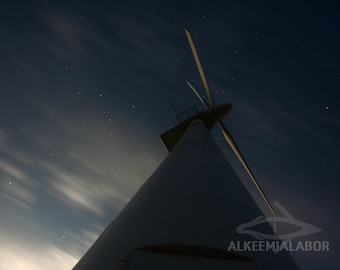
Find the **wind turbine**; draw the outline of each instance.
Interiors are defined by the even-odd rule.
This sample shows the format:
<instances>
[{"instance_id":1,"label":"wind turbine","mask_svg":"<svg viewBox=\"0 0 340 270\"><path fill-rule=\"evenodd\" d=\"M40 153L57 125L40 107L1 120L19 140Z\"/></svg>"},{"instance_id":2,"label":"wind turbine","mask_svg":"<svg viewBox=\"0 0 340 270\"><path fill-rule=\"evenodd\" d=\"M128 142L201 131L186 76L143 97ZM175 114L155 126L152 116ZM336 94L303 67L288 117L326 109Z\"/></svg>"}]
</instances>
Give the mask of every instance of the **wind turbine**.
<instances>
[{"instance_id":1,"label":"wind turbine","mask_svg":"<svg viewBox=\"0 0 340 270\"><path fill-rule=\"evenodd\" d=\"M298 269L288 252L282 251L276 255L272 252L228 251L227 244L231 241L246 241L253 240L248 234L238 234L236 229L239 225L255 218L262 213L216 144L209 131L218 123L226 140L242 164L274 216L275 212L249 167L230 133L221 120L232 108L232 104L214 105L210 90L190 32L185 28L185 33L195 60L208 100L207 102L187 80L187 84L208 110L201 112L196 110L184 112L187 118L176 126L160 136L170 153L119 214L97 239L93 245L75 266L73 270L112 269L145 269L149 270L164 269L266 269ZM268 224L261 229L272 234L272 227Z\"/></svg>"}]
</instances>

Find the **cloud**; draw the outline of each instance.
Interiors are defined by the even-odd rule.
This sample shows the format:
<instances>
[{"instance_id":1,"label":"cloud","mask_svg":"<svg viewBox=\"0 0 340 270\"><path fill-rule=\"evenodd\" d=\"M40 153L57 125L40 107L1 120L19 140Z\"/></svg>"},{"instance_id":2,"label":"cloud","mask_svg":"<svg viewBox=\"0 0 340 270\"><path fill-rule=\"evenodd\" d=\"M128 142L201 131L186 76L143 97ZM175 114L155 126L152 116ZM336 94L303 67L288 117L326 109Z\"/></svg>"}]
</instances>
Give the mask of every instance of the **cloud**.
<instances>
[{"instance_id":1,"label":"cloud","mask_svg":"<svg viewBox=\"0 0 340 270\"><path fill-rule=\"evenodd\" d=\"M163 156L157 149L162 144L156 145L149 137L149 133L141 127L136 127L132 119L123 114L119 114L110 122L92 113L77 109L66 111L55 109L53 104L42 99L32 97L27 100L26 109L32 106L45 117L38 122L31 120L16 124L15 135L0 128L0 173L3 180L0 184L1 213L7 218L2 221L0 251L1 255L0 269L70 269L95 240L109 222L126 203L157 166ZM120 121L125 124L120 125L116 122Z\"/></svg>"},{"instance_id":2,"label":"cloud","mask_svg":"<svg viewBox=\"0 0 340 270\"><path fill-rule=\"evenodd\" d=\"M5 198L9 199L11 202L21 206L25 208L32 209L32 207L36 201L36 197L35 194L31 189L20 183L9 181L8 181L7 185L5 181L5 183L1 185L2 195Z\"/></svg>"},{"instance_id":3,"label":"cloud","mask_svg":"<svg viewBox=\"0 0 340 270\"><path fill-rule=\"evenodd\" d=\"M0 159L0 166L1 170L5 172L10 178L15 179L21 181L23 181L26 177L23 171L16 167L15 167L11 164L5 161Z\"/></svg>"},{"instance_id":4,"label":"cloud","mask_svg":"<svg viewBox=\"0 0 340 270\"><path fill-rule=\"evenodd\" d=\"M91 113L80 110L68 112L57 111L50 103L38 98L31 97L28 101L47 118L38 124L27 122L16 127L20 132L16 139L11 137L3 131L1 133L0 150L6 154L4 158L0 160L0 170L10 178L18 180L21 185L8 185L8 180L5 184L7 195L17 199L21 198L25 203L34 203L34 196L33 189L38 184L49 193L70 206L77 208L82 208L97 214L104 215L103 205L110 205L119 210L129 199L136 190L147 178L160 161L161 156L155 153L155 149L145 130L141 130L137 133L131 133L135 126L132 120L123 115L109 123L105 118L99 118ZM25 140L25 148L19 148L18 143ZM123 124L115 124L115 120ZM86 125L82 124L85 118Z\"/></svg>"},{"instance_id":5,"label":"cloud","mask_svg":"<svg viewBox=\"0 0 340 270\"><path fill-rule=\"evenodd\" d=\"M99 31L94 24L84 18L81 11L72 11L50 3L44 5L38 9L35 10L35 15L37 20L42 28L49 34L37 32L35 36L40 47L45 51L61 59L67 63L75 59L74 55L81 55L86 58L91 56L91 44L106 44L105 39L99 35Z\"/></svg>"},{"instance_id":6,"label":"cloud","mask_svg":"<svg viewBox=\"0 0 340 270\"><path fill-rule=\"evenodd\" d=\"M4 197L17 205L31 210L36 200L35 192L32 190L36 187L37 183L34 179L31 178L29 174L25 169L23 165L27 164L27 156L24 154L19 152L15 149L11 143L8 135L4 131L0 129L0 153L2 154L0 160L0 176L2 180L0 183L0 193Z\"/></svg>"},{"instance_id":7,"label":"cloud","mask_svg":"<svg viewBox=\"0 0 340 270\"><path fill-rule=\"evenodd\" d=\"M0 248L1 257L0 264L0 270L14 269L17 270L43 270L47 269L51 270L70 269L75 265L78 259L76 255L68 253L54 246L49 245L38 247L40 248L23 247L21 243L10 243L12 244L2 242Z\"/></svg>"}]
</instances>

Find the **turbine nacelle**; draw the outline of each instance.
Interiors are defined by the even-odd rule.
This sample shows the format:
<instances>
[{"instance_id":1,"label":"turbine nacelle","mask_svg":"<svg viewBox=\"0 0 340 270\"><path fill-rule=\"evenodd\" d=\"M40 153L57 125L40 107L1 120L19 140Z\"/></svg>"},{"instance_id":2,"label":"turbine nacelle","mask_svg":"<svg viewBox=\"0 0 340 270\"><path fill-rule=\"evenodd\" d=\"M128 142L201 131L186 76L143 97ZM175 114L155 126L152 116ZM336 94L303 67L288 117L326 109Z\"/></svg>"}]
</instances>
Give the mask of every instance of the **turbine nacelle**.
<instances>
[{"instance_id":1,"label":"turbine nacelle","mask_svg":"<svg viewBox=\"0 0 340 270\"><path fill-rule=\"evenodd\" d=\"M224 116L225 116L230 112L232 108L232 104L223 104L213 108L213 109L199 112L195 107L190 108L182 113L177 115L177 119L180 123L178 125L160 135L161 138L168 151L171 152L173 148L174 148L190 125L191 123L197 119L202 120L206 126L208 130L211 130L215 125L220 123ZM192 108L195 108L195 113L191 114L192 112ZM184 115L185 119L182 117Z\"/></svg>"},{"instance_id":2,"label":"turbine nacelle","mask_svg":"<svg viewBox=\"0 0 340 270\"><path fill-rule=\"evenodd\" d=\"M211 119L214 125L218 124L232 109L233 105L228 103L224 104L221 104L223 105L215 106L212 110L211 108L210 115Z\"/></svg>"},{"instance_id":3,"label":"turbine nacelle","mask_svg":"<svg viewBox=\"0 0 340 270\"><path fill-rule=\"evenodd\" d=\"M201 119L206 125L208 129L209 130L210 130L224 118L232 109L233 105L228 103L224 104L222 104L214 107L213 109L209 109L204 112L198 113L192 118L194 119Z\"/></svg>"}]
</instances>

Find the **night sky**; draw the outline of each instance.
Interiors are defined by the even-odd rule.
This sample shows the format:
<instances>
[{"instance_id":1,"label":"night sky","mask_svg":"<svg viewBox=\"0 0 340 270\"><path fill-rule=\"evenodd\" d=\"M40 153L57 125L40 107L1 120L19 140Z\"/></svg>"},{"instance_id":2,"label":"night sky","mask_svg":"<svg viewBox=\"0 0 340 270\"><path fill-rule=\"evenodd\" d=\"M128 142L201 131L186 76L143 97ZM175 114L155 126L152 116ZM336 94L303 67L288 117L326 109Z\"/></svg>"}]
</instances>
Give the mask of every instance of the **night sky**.
<instances>
[{"instance_id":1,"label":"night sky","mask_svg":"<svg viewBox=\"0 0 340 270\"><path fill-rule=\"evenodd\" d=\"M4 1L0 6L0 269L41 270L70 269L168 154L158 135L177 125L176 114L171 104L180 112L194 105L201 110L205 109L184 82L188 79L203 95L204 91L183 28L188 27L193 37L216 104L233 103L234 109L224 120L270 201L278 201L297 219L321 228L323 232L305 237L301 240L330 240L330 252L298 252L292 253L300 269L337 269L339 253L339 228L340 180L335 168L339 166L340 72L340 4L336 1L244 1L183 1L165 4L161 1L81 1L77 4L45 1ZM212 133L222 151L242 180L261 205L261 199L217 127Z\"/></svg>"}]
</instances>

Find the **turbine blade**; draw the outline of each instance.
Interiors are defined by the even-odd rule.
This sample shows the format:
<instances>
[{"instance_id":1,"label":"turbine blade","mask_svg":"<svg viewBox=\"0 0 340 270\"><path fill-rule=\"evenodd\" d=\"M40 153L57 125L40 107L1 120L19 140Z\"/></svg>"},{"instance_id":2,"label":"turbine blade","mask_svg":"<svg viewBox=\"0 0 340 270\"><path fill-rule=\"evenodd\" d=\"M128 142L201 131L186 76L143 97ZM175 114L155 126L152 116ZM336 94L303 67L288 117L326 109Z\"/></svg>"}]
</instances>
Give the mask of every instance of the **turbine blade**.
<instances>
[{"instance_id":1,"label":"turbine blade","mask_svg":"<svg viewBox=\"0 0 340 270\"><path fill-rule=\"evenodd\" d=\"M188 86L190 87L190 88L195 94L199 99L205 106L208 110L211 109L209 105L198 92L189 81L186 81Z\"/></svg>"},{"instance_id":2,"label":"turbine blade","mask_svg":"<svg viewBox=\"0 0 340 270\"><path fill-rule=\"evenodd\" d=\"M190 46L192 52L198 69L203 85L208 98L210 108L214 108L214 104L211 95L206 78L199 58L192 38L190 33L187 28L185 28L185 32Z\"/></svg>"},{"instance_id":3,"label":"turbine blade","mask_svg":"<svg viewBox=\"0 0 340 270\"><path fill-rule=\"evenodd\" d=\"M255 177L245 160L234 140L229 131L225 126L223 122L221 121L220 120L219 124L222 130L222 132L226 140L234 152L245 169L255 185L263 199L274 216L278 216L269 202L263 191Z\"/></svg>"}]
</instances>

